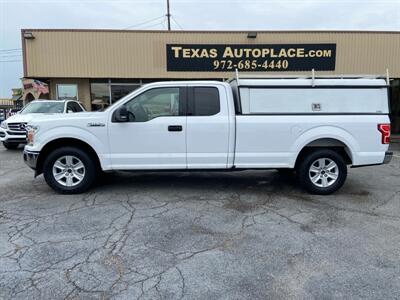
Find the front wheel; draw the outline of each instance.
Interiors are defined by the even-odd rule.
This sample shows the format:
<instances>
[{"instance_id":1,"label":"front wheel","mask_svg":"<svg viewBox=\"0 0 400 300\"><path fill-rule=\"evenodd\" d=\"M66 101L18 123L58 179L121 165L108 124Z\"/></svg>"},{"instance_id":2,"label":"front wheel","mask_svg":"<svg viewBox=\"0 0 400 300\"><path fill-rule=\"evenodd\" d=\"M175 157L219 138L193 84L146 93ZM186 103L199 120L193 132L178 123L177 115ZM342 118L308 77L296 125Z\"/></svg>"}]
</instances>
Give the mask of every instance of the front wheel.
<instances>
[{"instance_id":1,"label":"front wheel","mask_svg":"<svg viewBox=\"0 0 400 300\"><path fill-rule=\"evenodd\" d=\"M43 171L44 177L48 185L54 190L59 193L66 194L75 194L87 191L94 182L96 177L96 165L92 158L84 151L78 148L72 147L62 147L51 152L46 158L43 165Z\"/></svg>"},{"instance_id":2,"label":"front wheel","mask_svg":"<svg viewBox=\"0 0 400 300\"><path fill-rule=\"evenodd\" d=\"M309 192L313 194L327 195L336 192L344 183L347 176L347 166L342 156L333 150L327 149L317 149L319 150L314 150L305 156L298 166L298 178L301 185L304 188Z\"/></svg>"}]
</instances>

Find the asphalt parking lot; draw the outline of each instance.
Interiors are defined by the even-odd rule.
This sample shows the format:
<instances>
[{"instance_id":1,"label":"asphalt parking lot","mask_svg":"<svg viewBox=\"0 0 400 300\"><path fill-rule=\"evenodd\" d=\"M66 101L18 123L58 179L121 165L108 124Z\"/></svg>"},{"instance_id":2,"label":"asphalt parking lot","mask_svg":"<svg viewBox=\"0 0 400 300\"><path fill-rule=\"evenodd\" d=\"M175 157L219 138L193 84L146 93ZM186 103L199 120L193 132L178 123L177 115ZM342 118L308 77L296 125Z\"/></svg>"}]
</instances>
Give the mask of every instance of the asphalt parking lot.
<instances>
[{"instance_id":1,"label":"asphalt parking lot","mask_svg":"<svg viewBox=\"0 0 400 300\"><path fill-rule=\"evenodd\" d=\"M330 196L311 196L299 189L292 176L283 176L274 171L222 173L118 173L110 176L89 193L74 196L56 195L45 183L43 177L33 178L33 173L21 161L21 151L7 151L0 145L0 299L183 299L332 299L336 298L359 299L400 299L400 147L395 148L395 156L390 165L355 169L350 169L347 183L337 194Z\"/></svg>"}]
</instances>

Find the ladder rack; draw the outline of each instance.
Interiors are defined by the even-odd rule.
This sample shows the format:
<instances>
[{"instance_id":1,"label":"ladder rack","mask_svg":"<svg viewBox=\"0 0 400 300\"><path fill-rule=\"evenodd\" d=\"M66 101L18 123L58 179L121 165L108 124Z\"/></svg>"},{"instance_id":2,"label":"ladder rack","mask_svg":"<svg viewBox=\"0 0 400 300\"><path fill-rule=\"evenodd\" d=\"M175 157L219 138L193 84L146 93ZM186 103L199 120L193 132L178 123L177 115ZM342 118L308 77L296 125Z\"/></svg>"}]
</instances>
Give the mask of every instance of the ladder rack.
<instances>
[{"instance_id":1,"label":"ladder rack","mask_svg":"<svg viewBox=\"0 0 400 300\"><path fill-rule=\"evenodd\" d=\"M228 81L236 80L239 84L239 79L311 79L314 87L314 80L317 79L385 79L388 86L390 85L389 69L386 69L386 74L374 75L375 74L357 75L349 74L327 75L321 75L315 76L315 69L312 69L311 76L307 75L281 75L259 74L250 75L248 74L241 74L239 78L239 72L236 68L235 73L235 78Z\"/></svg>"}]
</instances>

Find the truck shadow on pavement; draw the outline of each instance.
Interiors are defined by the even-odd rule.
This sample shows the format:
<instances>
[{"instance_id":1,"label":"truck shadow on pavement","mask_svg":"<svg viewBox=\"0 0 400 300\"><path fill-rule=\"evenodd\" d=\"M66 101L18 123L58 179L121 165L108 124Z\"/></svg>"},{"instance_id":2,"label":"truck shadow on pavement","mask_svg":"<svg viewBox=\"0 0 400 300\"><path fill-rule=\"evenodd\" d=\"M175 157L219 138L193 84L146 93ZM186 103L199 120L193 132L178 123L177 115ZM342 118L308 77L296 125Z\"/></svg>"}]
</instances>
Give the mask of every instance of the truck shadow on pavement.
<instances>
[{"instance_id":1,"label":"truck shadow on pavement","mask_svg":"<svg viewBox=\"0 0 400 300\"><path fill-rule=\"evenodd\" d=\"M153 188L157 189L162 188L189 189L214 191L223 190L224 192L250 189L263 191L276 192L283 189L287 192L294 191L298 192L302 191L298 185L294 174L281 174L276 171L273 170L269 171L250 171L226 172L143 172L122 172L120 171L106 174L95 188L109 187L120 188Z\"/></svg>"},{"instance_id":2,"label":"truck shadow on pavement","mask_svg":"<svg viewBox=\"0 0 400 300\"><path fill-rule=\"evenodd\" d=\"M120 191L150 191L158 193L182 193L182 195L192 195L196 194L214 198L211 194L216 194L220 196L234 194L240 195L244 197L254 195L265 197L288 197L295 198L302 201L311 201L315 198L323 198L330 199L340 196L351 198L357 198L358 203L370 195L369 191L365 190L350 179L348 183L339 191L331 195L325 196L313 195L309 194L300 187L296 178L296 174L282 174L275 170L265 170L261 171L214 172L120 172L115 172L104 175L100 181L94 187L94 192L99 192L111 190Z\"/></svg>"}]
</instances>

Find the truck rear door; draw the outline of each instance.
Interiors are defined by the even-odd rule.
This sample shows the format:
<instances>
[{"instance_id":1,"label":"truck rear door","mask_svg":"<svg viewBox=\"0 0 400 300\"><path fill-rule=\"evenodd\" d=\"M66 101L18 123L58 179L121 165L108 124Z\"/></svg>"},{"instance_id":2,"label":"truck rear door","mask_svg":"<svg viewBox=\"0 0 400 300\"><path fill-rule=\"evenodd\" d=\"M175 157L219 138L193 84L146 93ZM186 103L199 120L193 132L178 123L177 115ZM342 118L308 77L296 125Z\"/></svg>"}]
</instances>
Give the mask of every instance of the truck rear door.
<instances>
[{"instance_id":1,"label":"truck rear door","mask_svg":"<svg viewBox=\"0 0 400 300\"><path fill-rule=\"evenodd\" d=\"M224 85L195 85L188 87L187 127L186 137L187 145L187 166L189 169L220 168L227 168L228 158L230 151L230 143L234 143L230 139L230 133L234 130L230 127L234 126L229 116L228 100L226 91Z\"/></svg>"}]
</instances>

